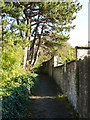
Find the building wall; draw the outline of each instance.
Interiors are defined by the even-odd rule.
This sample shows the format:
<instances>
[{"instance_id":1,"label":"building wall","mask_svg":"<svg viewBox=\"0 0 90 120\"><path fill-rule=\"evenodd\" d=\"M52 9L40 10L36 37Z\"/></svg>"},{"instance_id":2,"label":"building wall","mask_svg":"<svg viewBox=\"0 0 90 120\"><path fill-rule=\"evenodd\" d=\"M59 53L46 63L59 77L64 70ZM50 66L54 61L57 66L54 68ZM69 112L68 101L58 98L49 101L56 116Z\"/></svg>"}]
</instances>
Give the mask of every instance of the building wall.
<instances>
[{"instance_id":1,"label":"building wall","mask_svg":"<svg viewBox=\"0 0 90 120\"><path fill-rule=\"evenodd\" d=\"M88 54L90 51L90 47L78 47L77 45L76 50L76 58L79 59L77 60L82 59L83 61L84 57L88 56Z\"/></svg>"}]
</instances>

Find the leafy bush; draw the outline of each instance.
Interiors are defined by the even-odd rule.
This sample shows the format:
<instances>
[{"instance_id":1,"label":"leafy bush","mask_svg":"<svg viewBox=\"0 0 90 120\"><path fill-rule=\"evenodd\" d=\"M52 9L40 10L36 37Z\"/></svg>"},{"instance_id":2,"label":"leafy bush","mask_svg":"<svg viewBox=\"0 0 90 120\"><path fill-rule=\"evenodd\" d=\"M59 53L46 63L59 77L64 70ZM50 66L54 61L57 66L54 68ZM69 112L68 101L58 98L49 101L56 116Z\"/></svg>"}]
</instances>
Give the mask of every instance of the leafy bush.
<instances>
[{"instance_id":1,"label":"leafy bush","mask_svg":"<svg viewBox=\"0 0 90 120\"><path fill-rule=\"evenodd\" d=\"M21 75L17 77L13 77L11 80L11 82L9 82L8 87L9 88L5 88L1 90L3 91L2 109L3 107L2 111L2 115L3 119L10 119L8 120L15 119L19 119L26 116L25 112L26 113L27 113L29 105L31 102L30 98L29 100L29 95L33 93L39 82L39 79L38 74L31 73L30 75ZM13 81L13 85L11 84Z\"/></svg>"},{"instance_id":2,"label":"leafy bush","mask_svg":"<svg viewBox=\"0 0 90 120\"><path fill-rule=\"evenodd\" d=\"M30 101L28 95L29 97L28 91L26 87L22 85L20 85L20 87L15 88L13 91L13 92L10 96L6 97L3 98L2 104L3 112L2 113L3 119L11 119L9 120L17 118L19 118L17 119L21 118L21 117L24 113L25 112L27 111L26 107L27 109L27 103L28 105Z\"/></svg>"},{"instance_id":3,"label":"leafy bush","mask_svg":"<svg viewBox=\"0 0 90 120\"><path fill-rule=\"evenodd\" d=\"M12 35L8 33L5 37L3 42L2 57L2 80L4 81L9 80L13 77L11 76L17 76L18 74L20 75L21 71L23 71L22 67L21 69L21 64L23 59L24 51L22 45L17 43L16 45L15 42L18 38L14 36L16 35Z\"/></svg>"},{"instance_id":4,"label":"leafy bush","mask_svg":"<svg viewBox=\"0 0 90 120\"><path fill-rule=\"evenodd\" d=\"M31 71L37 73L41 72L40 71L40 65L41 65L37 60L37 62L34 66Z\"/></svg>"}]
</instances>

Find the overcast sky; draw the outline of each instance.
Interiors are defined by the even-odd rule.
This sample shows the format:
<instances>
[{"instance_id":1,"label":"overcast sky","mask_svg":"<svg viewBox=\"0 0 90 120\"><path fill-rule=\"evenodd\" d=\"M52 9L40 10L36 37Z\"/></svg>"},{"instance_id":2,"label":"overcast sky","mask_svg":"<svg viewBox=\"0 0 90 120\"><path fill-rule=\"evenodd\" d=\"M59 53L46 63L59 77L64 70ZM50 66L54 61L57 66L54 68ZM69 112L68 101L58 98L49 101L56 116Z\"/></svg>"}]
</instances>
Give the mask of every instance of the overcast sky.
<instances>
[{"instance_id":1,"label":"overcast sky","mask_svg":"<svg viewBox=\"0 0 90 120\"><path fill-rule=\"evenodd\" d=\"M78 46L88 46L88 1L90 0L79 0L79 2L83 5L81 10L78 12L77 17L73 22L73 24L77 25L76 26L75 29L70 32L70 40L68 41L73 47Z\"/></svg>"}]
</instances>

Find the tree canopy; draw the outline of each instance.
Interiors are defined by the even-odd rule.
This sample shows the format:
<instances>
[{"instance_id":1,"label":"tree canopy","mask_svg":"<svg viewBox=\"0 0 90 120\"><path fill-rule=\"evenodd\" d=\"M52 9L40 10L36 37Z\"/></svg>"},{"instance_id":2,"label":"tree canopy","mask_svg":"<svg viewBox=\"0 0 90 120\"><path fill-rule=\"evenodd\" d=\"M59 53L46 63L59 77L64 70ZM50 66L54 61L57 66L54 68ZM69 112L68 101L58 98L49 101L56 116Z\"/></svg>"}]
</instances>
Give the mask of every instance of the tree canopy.
<instances>
[{"instance_id":1,"label":"tree canopy","mask_svg":"<svg viewBox=\"0 0 90 120\"><path fill-rule=\"evenodd\" d=\"M19 2L6 2L2 3L2 15L1 13L2 19L2 31L3 35L2 40L6 33L16 34L14 35L18 37L14 41L14 45L18 44L17 43L21 44L23 41L23 48L25 51L25 53L23 61L23 65L26 66L29 62L32 66L36 63L39 53L40 47L47 49L52 48L53 50L55 46L59 46L69 39L69 33L73 28L74 30L75 25L72 25L72 21L76 18L76 13L81 9L81 5L77 1L73 2L21 2L17 1ZM4 20L4 24L3 22Z\"/></svg>"}]
</instances>

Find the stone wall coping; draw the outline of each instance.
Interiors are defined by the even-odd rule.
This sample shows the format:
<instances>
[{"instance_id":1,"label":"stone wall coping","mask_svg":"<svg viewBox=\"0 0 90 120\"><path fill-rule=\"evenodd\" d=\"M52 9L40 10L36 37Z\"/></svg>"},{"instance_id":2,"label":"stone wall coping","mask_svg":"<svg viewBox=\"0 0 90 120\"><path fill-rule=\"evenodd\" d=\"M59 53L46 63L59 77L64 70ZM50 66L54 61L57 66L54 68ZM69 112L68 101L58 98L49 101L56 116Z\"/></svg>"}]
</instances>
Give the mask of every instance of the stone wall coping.
<instances>
[{"instance_id":1,"label":"stone wall coping","mask_svg":"<svg viewBox=\"0 0 90 120\"><path fill-rule=\"evenodd\" d=\"M86 46L77 46L74 48L79 49L90 49L90 47Z\"/></svg>"},{"instance_id":2,"label":"stone wall coping","mask_svg":"<svg viewBox=\"0 0 90 120\"><path fill-rule=\"evenodd\" d=\"M53 68L63 67L65 64L64 62L64 64L56 66ZM69 64L77 61L75 60L70 61L69 62L67 61L66 65L67 64Z\"/></svg>"},{"instance_id":3,"label":"stone wall coping","mask_svg":"<svg viewBox=\"0 0 90 120\"><path fill-rule=\"evenodd\" d=\"M77 61L75 60L73 60L66 63L69 64Z\"/></svg>"},{"instance_id":4,"label":"stone wall coping","mask_svg":"<svg viewBox=\"0 0 90 120\"><path fill-rule=\"evenodd\" d=\"M63 64L61 65L56 66L53 68L57 68L62 67L65 65Z\"/></svg>"},{"instance_id":5,"label":"stone wall coping","mask_svg":"<svg viewBox=\"0 0 90 120\"><path fill-rule=\"evenodd\" d=\"M47 61L46 61L41 64L45 64L49 62L51 60Z\"/></svg>"},{"instance_id":6,"label":"stone wall coping","mask_svg":"<svg viewBox=\"0 0 90 120\"><path fill-rule=\"evenodd\" d=\"M54 57L54 56L49 60L44 62L41 64L45 64L51 61Z\"/></svg>"}]
</instances>

